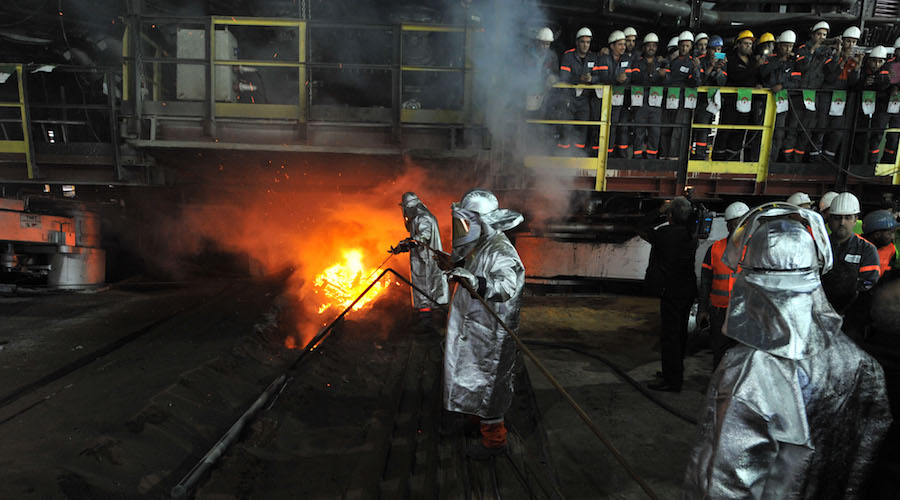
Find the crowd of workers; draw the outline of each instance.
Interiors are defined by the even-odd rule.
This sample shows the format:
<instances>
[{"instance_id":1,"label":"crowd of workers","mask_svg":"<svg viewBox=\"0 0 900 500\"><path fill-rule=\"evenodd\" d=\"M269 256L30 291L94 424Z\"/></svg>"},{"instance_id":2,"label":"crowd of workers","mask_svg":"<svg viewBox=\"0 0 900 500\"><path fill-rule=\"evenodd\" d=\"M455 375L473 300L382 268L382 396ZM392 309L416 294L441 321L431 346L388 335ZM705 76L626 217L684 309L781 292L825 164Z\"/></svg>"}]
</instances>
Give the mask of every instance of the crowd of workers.
<instances>
[{"instance_id":1,"label":"crowd of workers","mask_svg":"<svg viewBox=\"0 0 900 500\"><path fill-rule=\"evenodd\" d=\"M888 48L879 44L867 52L857 45L862 33L858 27L849 27L838 36L829 38L831 27L825 20L811 27L807 40L799 40L795 32L787 29L776 37L768 32L757 38L749 29L739 32L729 50L721 36L683 31L662 47L657 33L647 33L642 39L633 27L612 31L599 51L591 51L595 36L586 26L576 33L575 46L559 56L549 47L555 38L549 27L539 30L529 54L537 83L525 106L533 118L573 121L600 121L602 98L611 98L610 125L606 152L614 158L675 159L689 153L694 160L757 161L763 132L759 130L696 128L696 124L720 124L757 127L763 124L767 96L752 89L768 89L774 96L776 116L770 159L785 162L838 162L852 119L857 131L849 158L851 164L895 163L899 133L885 133L885 129L900 127L900 65L894 65L900 37ZM598 125L565 124L554 134L559 155L596 155L601 146ZM737 92L697 91L697 87L738 87ZM603 96L601 89L571 85L611 85L612 96Z\"/></svg>"},{"instance_id":2,"label":"crowd of workers","mask_svg":"<svg viewBox=\"0 0 900 500\"><path fill-rule=\"evenodd\" d=\"M698 302L697 322L709 324L714 367L697 439L686 468L684 492L687 498L859 498L866 487L877 496L893 487L894 475L882 472L877 476L888 485L872 483L872 468L896 466L897 430L891 427L899 380L889 370L887 379L878 358L860 347L872 336L895 346L897 318L869 332L866 315L880 307L871 301L884 284L900 277L895 237L900 225L892 211L875 209L862 219L861 236L855 232L861 209L855 194L828 192L815 205L807 194L798 191L787 200L752 208L738 200L724 211L728 235L712 245L703 257L699 285L694 271L699 239L691 224L696 212L688 198L676 197L649 215L638 234L652 245L646 283L660 296L662 370L649 389L678 393L682 387L689 318L694 301ZM507 438L504 416L512 402L519 354L512 334L517 332L525 278L525 268L506 232L524 222L522 214L502 208L493 192L474 188L453 205L452 254L442 252L436 219L414 193L404 193L400 204L409 237L390 250L394 253L410 251L413 305L421 316L450 302L444 348L443 407L451 413L471 416L478 421L481 440L467 450L467 457L485 460L506 452ZM886 360L900 363L900 352L896 348ZM460 284L449 299L447 280ZM660 213L669 223L655 227Z\"/></svg>"}]
</instances>

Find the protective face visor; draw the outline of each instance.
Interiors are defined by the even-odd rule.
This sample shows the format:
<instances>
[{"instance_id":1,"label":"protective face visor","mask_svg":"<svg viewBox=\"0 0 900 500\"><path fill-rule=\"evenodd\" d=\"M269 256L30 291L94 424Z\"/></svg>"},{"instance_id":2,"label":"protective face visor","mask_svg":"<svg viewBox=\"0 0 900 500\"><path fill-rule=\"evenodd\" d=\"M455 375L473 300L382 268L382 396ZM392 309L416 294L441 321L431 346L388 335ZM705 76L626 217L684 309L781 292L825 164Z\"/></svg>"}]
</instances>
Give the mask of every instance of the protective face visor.
<instances>
[{"instance_id":1,"label":"protective face visor","mask_svg":"<svg viewBox=\"0 0 900 500\"><path fill-rule=\"evenodd\" d=\"M452 226L452 230L453 246L456 247L477 241L481 235L482 231L481 225L476 212L460 208L455 202L452 208L452 215L453 219Z\"/></svg>"},{"instance_id":2,"label":"protective face visor","mask_svg":"<svg viewBox=\"0 0 900 500\"><path fill-rule=\"evenodd\" d=\"M819 273L824 274L830 270L833 264L833 255L824 221L819 214L811 210L798 207L794 205L781 202L775 202L759 206L747 213L740 221L738 226L732 234L722 259L729 268L736 271L744 266L748 244L758 228L773 218L785 218L799 222L805 226L814 243ZM751 265L750 268L759 267Z\"/></svg>"},{"instance_id":3,"label":"protective face visor","mask_svg":"<svg viewBox=\"0 0 900 500\"><path fill-rule=\"evenodd\" d=\"M401 211L404 221L404 225L409 232L411 229L410 225L413 215L410 209L405 207L401 206Z\"/></svg>"},{"instance_id":4,"label":"protective face visor","mask_svg":"<svg viewBox=\"0 0 900 500\"><path fill-rule=\"evenodd\" d=\"M451 261L455 263L466 259L478 243L483 231L479 215L476 212L461 208L458 203L454 203L452 209L452 239L453 250L451 256Z\"/></svg>"}]
</instances>

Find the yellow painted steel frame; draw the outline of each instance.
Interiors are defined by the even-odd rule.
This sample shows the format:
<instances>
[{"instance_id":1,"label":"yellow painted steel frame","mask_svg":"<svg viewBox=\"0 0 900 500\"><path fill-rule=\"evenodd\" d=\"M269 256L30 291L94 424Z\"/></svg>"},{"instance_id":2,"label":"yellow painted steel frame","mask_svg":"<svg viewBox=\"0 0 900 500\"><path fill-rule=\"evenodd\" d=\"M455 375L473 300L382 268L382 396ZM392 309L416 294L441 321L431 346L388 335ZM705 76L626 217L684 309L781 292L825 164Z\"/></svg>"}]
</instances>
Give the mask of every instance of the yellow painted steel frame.
<instances>
[{"instance_id":1,"label":"yellow painted steel frame","mask_svg":"<svg viewBox=\"0 0 900 500\"><path fill-rule=\"evenodd\" d=\"M405 123L426 123L441 124L464 123L468 121L480 122L480 119L474 119L472 112L472 59L471 34L474 29L461 27L415 24L402 24L400 28L402 32L429 32L452 33L464 33L465 37L464 46L464 68L405 65L400 67L401 72L420 72L463 73L464 82L463 105L463 110L417 109L400 109L400 122Z\"/></svg>"},{"instance_id":2,"label":"yellow painted steel frame","mask_svg":"<svg viewBox=\"0 0 900 500\"><path fill-rule=\"evenodd\" d=\"M875 174L877 176L892 176L892 185L900 185L900 155L896 155L895 162L892 164L885 163L876 165ZM887 133L900 133L900 128L888 128L884 131Z\"/></svg>"},{"instance_id":3,"label":"yellow painted steel frame","mask_svg":"<svg viewBox=\"0 0 900 500\"><path fill-rule=\"evenodd\" d=\"M596 171L595 190L603 192L606 188L606 173L608 161L608 151L606 146L610 129L611 99L601 99L600 121L562 120L526 120L527 123L535 124L556 125L600 126L598 141L598 154L597 158L589 157L580 158L576 157L557 157L551 156L547 157L525 156L525 167L539 168L549 165L569 170ZM603 96L611 96L611 85L578 85L557 83L554 87L559 88L600 89Z\"/></svg>"},{"instance_id":4,"label":"yellow painted steel frame","mask_svg":"<svg viewBox=\"0 0 900 500\"><path fill-rule=\"evenodd\" d=\"M0 153L24 154L26 164L28 179L34 179L34 171L31 154L30 133L30 128L28 123L24 90L23 75L23 64L12 64L10 65L0 65L1 66L14 67L17 75L18 95L18 102L0 102L0 107L15 108L19 108L23 135L23 140L0 140Z\"/></svg>"},{"instance_id":5,"label":"yellow painted steel frame","mask_svg":"<svg viewBox=\"0 0 900 500\"><path fill-rule=\"evenodd\" d=\"M692 128L731 130L762 130L762 135L758 162L689 160L687 172L721 173L734 174L755 174L757 184L765 183L768 173L768 166L776 116L773 93L767 89L752 89L753 95L766 95L766 105L763 125L734 125L692 124ZM699 87L697 92L705 92L712 88L716 88L722 93L737 93L738 87Z\"/></svg>"},{"instance_id":6,"label":"yellow painted steel frame","mask_svg":"<svg viewBox=\"0 0 900 500\"><path fill-rule=\"evenodd\" d=\"M236 103L215 103L215 115L222 117L238 117L297 120L302 122L306 120L307 89L306 64L306 21L300 20L273 18L261 18L212 16L213 32L210 37L210 47L213 64L229 66L255 66L297 68L298 74L298 98L297 105L286 104ZM220 25L250 26L263 27L296 27L298 31L298 61L224 60L215 58L215 27ZM211 88L215 88L214 81Z\"/></svg>"}]
</instances>

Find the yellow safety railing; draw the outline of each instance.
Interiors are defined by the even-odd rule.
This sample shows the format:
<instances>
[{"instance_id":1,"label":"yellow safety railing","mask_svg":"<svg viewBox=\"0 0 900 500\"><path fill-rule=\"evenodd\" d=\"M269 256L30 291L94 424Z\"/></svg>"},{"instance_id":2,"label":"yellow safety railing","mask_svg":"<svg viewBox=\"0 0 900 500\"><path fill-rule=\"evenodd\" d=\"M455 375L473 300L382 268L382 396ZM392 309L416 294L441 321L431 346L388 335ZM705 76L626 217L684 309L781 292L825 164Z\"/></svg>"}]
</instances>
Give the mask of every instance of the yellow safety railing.
<instances>
[{"instance_id":1,"label":"yellow safety railing","mask_svg":"<svg viewBox=\"0 0 900 500\"><path fill-rule=\"evenodd\" d=\"M306 33L307 25L305 21L292 19L212 16L213 27L209 42L209 55L211 64L218 66L247 66L297 68L298 73L298 104L231 103L215 102L215 116L227 117L260 118L306 120L306 109L308 84L306 62ZM216 41L216 26L230 26L285 27L295 27L298 31L298 57L296 61L280 60L243 60L219 59L215 53ZM211 88L215 89L215 71L211 71L213 78Z\"/></svg>"},{"instance_id":2,"label":"yellow safety railing","mask_svg":"<svg viewBox=\"0 0 900 500\"><path fill-rule=\"evenodd\" d=\"M766 101L763 125L702 124L698 123L692 123L692 129L747 130L755 130L762 131L762 135L758 162L729 161L689 160L687 169L688 173L697 172L710 173L755 174L757 183L765 182L768 172L768 166L774 130L776 115L774 96L769 89L751 89L753 95L766 95ZM713 88L724 94L737 93L740 88L734 87L699 87L697 92L706 92Z\"/></svg>"},{"instance_id":3,"label":"yellow safety railing","mask_svg":"<svg viewBox=\"0 0 900 500\"><path fill-rule=\"evenodd\" d=\"M719 161L689 160L687 172L754 174L757 183L764 182L768 174L769 153L774 132L775 116L774 95L767 89L752 89L752 94L766 95L766 110L763 124L757 125L704 124L692 123L692 128L698 128L732 130L762 130L761 148L758 160L753 162L739 161ZM525 156L525 166L535 168L548 167L586 171L596 171L595 190L602 191L606 189L606 176L608 161L607 145L610 127L611 99L603 98L599 121L563 120L525 120L530 124L600 126L597 158L589 157ZM602 89L602 96L612 96L610 85L589 85L555 84L554 88L595 89ZM738 87L716 87L721 93L737 93ZM698 92L707 92L709 87L699 87ZM628 126L627 122L622 124Z\"/></svg>"},{"instance_id":4,"label":"yellow safety railing","mask_svg":"<svg viewBox=\"0 0 900 500\"><path fill-rule=\"evenodd\" d=\"M464 65L460 67L452 67L400 65L401 79L400 89L402 89L402 73L407 72L426 72L463 73L464 82L463 97L463 105L461 110L417 109L400 109L400 122L405 123L438 123L442 124L455 123L464 123L469 122L472 115L472 63L471 58L473 29L453 26L443 26L419 24L402 24L400 28L402 32L457 33L463 33L465 37L464 44Z\"/></svg>"},{"instance_id":5,"label":"yellow safety railing","mask_svg":"<svg viewBox=\"0 0 900 500\"><path fill-rule=\"evenodd\" d=\"M0 102L0 107L5 108L18 108L20 113L23 136L23 140L0 140L0 153L15 154L20 154L24 155L29 180L34 178L34 170L31 151L30 134L30 127L28 121L28 114L26 106L23 78L23 64L10 64L8 65L0 64L0 66L15 71L17 80L18 92L18 100L9 102Z\"/></svg>"},{"instance_id":6,"label":"yellow safety railing","mask_svg":"<svg viewBox=\"0 0 900 500\"><path fill-rule=\"evenodd\" d=\"M606 174L608 158L607 146L610 128L611 104L611 99L603 98L601 102L600 121L564 120L541 120L535 119L525 120L530 124L593 126L600 126L597 157L525 156L525 167L542 168L549 166L584 171L596 171L595 190L603 192L606 188ZM556 83L553 88L591 90L602 89L602 96L611 96L611 85L593 85Z\"/></svg>"},{"instance_id":7,"label":"yellow safety railing","mask_svg":"<svg viewBox=\"0 0 900 500\"><path fill-rule=\"evenodd\" d=\"M900 185L900 155L895 155L895 161L893 164L883 163L876 164L875 172L875 176L891 176L893 185ZM888 128L884 131L887 133L900 133L900 128Z\"/></svg>"}]
</instances>

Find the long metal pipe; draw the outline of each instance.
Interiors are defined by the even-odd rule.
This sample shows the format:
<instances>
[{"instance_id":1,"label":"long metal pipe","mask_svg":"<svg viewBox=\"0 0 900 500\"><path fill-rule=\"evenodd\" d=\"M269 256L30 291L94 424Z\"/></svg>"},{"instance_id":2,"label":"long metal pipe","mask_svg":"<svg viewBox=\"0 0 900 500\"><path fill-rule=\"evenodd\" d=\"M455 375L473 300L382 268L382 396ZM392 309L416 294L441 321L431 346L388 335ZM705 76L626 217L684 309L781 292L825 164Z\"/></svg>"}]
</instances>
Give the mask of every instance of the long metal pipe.
<instances>
[{"instance_id":1,"label":"long metal pipe","mask_svg":"<svg viewBox=\"0 0 900 500\"><path fill-rule=\"evenodd\" d=\"M701 13L701 24L706 25L721 25L734 23L753 24L767 22L772 22L774 18L779 22L802 20L824 20L838 22L852 22L856 20L855 16L848 14L783 13L731 11L722 11L703 9ZM665 16L680 18L689 18L691 14L691 7L689 3L681 2L674 0L616 0L615 4L616 8L628 8L659 13Z\"/></svg>"}]
</instances>

